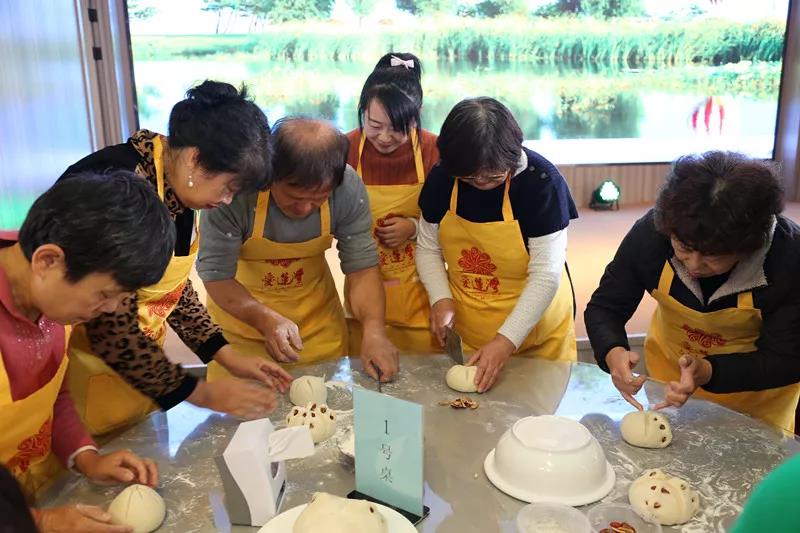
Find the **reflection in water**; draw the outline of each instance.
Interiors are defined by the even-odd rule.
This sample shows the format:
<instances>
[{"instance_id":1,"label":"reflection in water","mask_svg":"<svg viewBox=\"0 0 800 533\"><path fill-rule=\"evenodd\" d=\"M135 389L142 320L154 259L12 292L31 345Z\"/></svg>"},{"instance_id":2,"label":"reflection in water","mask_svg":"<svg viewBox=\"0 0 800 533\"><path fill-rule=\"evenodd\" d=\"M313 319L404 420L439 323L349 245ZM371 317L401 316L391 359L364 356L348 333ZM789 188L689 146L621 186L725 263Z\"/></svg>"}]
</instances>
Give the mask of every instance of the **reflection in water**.
<instances>
[{"instance_id":1,"label":"reflection in water","mask_svg":"<svg viewBox=\"0 0 800 533\"><path fill-rule=\"evenodd\" d=\"M760 94L740 85L741 72L728 72L728 67L649 69L572 68L566 65L543 65L527 62L501 62L440 61L424 63L423 81L425 100L422 115L422 126L437 132L451 107L464 97L486 95L498 98L508 105L518 119L526 139L651 138L686 138L695 135L690 118L697 104L710 94L725 95L728 115L735 115L725 135L773 135L776 116L775 94L769 91ZM196 59L164 60L138 59L134 62L142 126L164 132L170 109L188 87L201 78L215 78L235 83L246 82L272 122L287 114L307 114L332 120L345 132L357 127L357 102L363 82L374 65L365 63L279 62L239 56L228 58L218 53L219 60ZM663 107L658 101L668 96L670 113L665 116ZM735 116L749 117L746 123Z\"/></svg>"}]
</instances>

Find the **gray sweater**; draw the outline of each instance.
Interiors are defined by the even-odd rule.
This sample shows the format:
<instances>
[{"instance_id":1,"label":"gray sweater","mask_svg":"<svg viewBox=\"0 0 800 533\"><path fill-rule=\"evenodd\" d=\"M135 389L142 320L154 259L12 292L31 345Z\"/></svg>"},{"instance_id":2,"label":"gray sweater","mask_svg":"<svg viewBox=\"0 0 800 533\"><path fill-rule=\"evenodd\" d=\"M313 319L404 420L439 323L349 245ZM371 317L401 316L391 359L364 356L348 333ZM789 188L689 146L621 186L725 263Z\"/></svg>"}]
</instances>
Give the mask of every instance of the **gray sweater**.
<instances>
[{"instance_id":1,"label":"gray sweater","mask_svg":"<svg viewBox=\"0 0 800 533\"><path fill-rule=\"evenodd\" d=\"M197 269L199 275L203 281L220 281L235 277L237 262L241 245L250 237L253 229L258 193L237 195L231 204L201 213L201 239ZM347 166L342 184L333 191L329 199L331 210L331 230L336 240L342 271L347 274L378 265L377 248L371 232L372 220L365 188L362 181L351 167ZM318 210L302 220L289 219L271 200L264 236L273 241L284 243L304 242L320 236L320 214Z\"/></svg>"}]
</instances>

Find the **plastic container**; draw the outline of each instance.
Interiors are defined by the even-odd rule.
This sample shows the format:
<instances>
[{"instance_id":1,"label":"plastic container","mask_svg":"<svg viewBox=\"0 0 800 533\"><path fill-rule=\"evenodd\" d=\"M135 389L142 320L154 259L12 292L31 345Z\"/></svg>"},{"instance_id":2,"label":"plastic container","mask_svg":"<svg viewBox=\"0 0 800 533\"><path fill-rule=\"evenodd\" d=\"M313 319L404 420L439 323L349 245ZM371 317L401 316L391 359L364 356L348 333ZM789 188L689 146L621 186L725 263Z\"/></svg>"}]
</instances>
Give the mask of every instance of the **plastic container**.
<instances>
[{"instance_id":1,"label":"plastic container","mask_svg":"<svg viewBox=\"0 0 800 533\"><path fill-rule=\"evenodd\" d=\"M575 508L560 504L536 503L523 507L518 514L516 521L519 533L591 533L591 528L587 517Z\"/></svg>"},{"instance_id":2,"label":"plastic container","mask_svg":"<svg viewBox=\"0 0 800 533\"><path fill-rule=\"evenodd\" d=\"M637 533L662 533L662 525L646 521L636 513L630 505L618 503L602 503L590 509L587 513L587 517L590 524L592 533L597 533L610 526L611 521L620 522L625 522L634 528Z\"/></svg>"}]
</instances>

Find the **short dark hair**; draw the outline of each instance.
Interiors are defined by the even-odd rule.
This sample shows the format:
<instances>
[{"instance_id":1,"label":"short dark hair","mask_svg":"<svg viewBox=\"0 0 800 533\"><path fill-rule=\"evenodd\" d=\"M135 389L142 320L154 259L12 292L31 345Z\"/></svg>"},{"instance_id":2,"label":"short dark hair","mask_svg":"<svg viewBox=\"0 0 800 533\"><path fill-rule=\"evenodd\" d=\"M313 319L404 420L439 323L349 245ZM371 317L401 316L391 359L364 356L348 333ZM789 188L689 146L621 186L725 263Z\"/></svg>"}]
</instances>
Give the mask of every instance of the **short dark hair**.
<instances>
[{"instance_id":1,"label":"short dark hair","mask_svg":"<svg viewBox=\"0 0 800 533\"><path fill-rule=\"evenodd\" d=\"M377 99L384 107L390 119L392 127L395 131L408 133L412 122L418 131L421 127L420 113L423 101L423 92L421 84L422 67L419 59L411 53L390 53L385 55L379 60L374 69L365 82L359 99L358 112L359 128L363 129L363 117L373 99ZM402 65L391 66L392 57L412 62L414 68L408 68Z\"/></svg>"},{"instance_id":2,"label":"short dark hair","mask_svg":"<svg viewBox=\"0 0 800 533\"><path fill-rule=\"evenodd\" d=\"M33 203L19 231L19 243L26 258L30 261L36 249L45 244L56 244L64 251L67 279L74 283L93 273L109 273L123 290L130 291L153 284L161 278L173 253L176 236L175 226L167 209L149 182L132 172L114 170L104 174L89 172L77 173L57 182Z\"/></svg>"},{"instance_id":3,"label":"short dark hair","mask_svg":"<svg viewBox=\"0 0 800 533\"><path fill-rule=\"evenodd\" d=\"M274 171L272 183L286 182L292 185L306 189L335 188L343 182L350 142L344 134L328 122L301 117L286 117L277 121L273 130L273 136L276 148L273 167Z\"/></svg>"},{"instance_id":4,"label":"short dark hair","mask_svg":"<svg viewBox=\"0 0 800 533\"><path fill-rule=\"evenodd\" d=\"M28 504L15 477L0 463L0 533L35 533L38 531L30 512Z\"/></svg>"},{"instance_id":5,"label":"short dark hair","mask_svg":"<svg viewBox=\"0 0 800 533\"><path fill-rule=\"evenodd\" d=\"M687 247L706 255L721 255L754 252L767 243L774 217L783 211L783 189L776 165L772 162L754 159L739 153L722 151L711 151L698 155L689 155L678 158L674 163L658 195L654 211L654 219L657 230L667 237L673 236Z\"/></svg>"},{"instance_id":6,"label":"short dark hair","mask_svg":"<svg viewBox=\"0 0 800 533\"><path fill-rule=\"evenodd\" d=\"M480 172L493 171L508 171L516 168L521 155L523 135L520 127L508 108L498 101L489 97L477 97L463 100L454 106L443 123L437 142L442 164L449 173L455 176L471 176Z\"/></svg>"},{"instance_id":7,"label":"short dark hair","mask_svg":"<svg viewBox=\"0 0 800 533\"><path fill-rule=\"evenodd\" d=\"M195 147L199 150L198 163L207 170L214 172L236 173L238 185L245 191L263 190L266 186L271 169L272 149L269 123L265 113L248 97L246 85L238 89L227 83L208 80L188 90L185 99L174 105L169 118L168 133L170 148Z\"/></svg>"}]
</instances>

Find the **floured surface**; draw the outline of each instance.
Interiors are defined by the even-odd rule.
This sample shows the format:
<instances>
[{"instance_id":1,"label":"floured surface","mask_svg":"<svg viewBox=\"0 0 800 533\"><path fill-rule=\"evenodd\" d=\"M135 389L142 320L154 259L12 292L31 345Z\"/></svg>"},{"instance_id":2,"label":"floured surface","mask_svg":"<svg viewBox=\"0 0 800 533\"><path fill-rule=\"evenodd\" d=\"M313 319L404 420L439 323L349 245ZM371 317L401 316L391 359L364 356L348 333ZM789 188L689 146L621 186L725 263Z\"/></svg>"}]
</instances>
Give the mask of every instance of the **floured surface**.
<instances>
[{"instance_id":1,"label":"floured surface","mask_svg":"<svg viewBox=\"0 0 800 533\"><path fill-rule=\"evenodd\" d=\"M513 532L515 515L525 505L495 489L483 473L483 460L505 430L521 417L555 413L581 421L598 438L618 476L615 487L603 501L627 503L628 485L646 469L660 468L689 481L701 497L701 508L694 520L678 528L664 528L665 532L695 533L724 530L733 522L752 486L784 458L800 450L800 444L751 419L706 402L690 401L683 409L667 411L675 438L669 448L658 450L639 449L624 443L619 433L619 420L632 408L620 398L607 375L591 364L570 365L513 357L494 389L482 395L454 393L445 383L445 373L453 362L444 355L403 357L398 381L383 386L383 393L423 404L425 425L425 501L432 513L416 529L421 532ZM166 503L167 517L159 532L257 532L258 528L230 526L214 456L221 455L237 427L239 421L182 403L166 413L158 413L113 441L110 449L128 448L157 461L161 476L159 491ZM356 384L375 391L378 385L359 371L360 361L346 359L292 370L296 376L310 374L327 376L328 405L337 413L337 434L317 445L314 457L287 462L288 481L283 510L306 503L314 492L324 491L343 496L354 489L354 463L338 447L353 426L352 387ZM81 502L105 507L121 489L94 486L71 474L65 477L39 503L49 506ZM480 402L480 409L452 409L438 403L465 395ZM659 400L660 386L649 382L640 399L651 404ZM283 398L271 419L280 428L291 405Z\"/></svg>"}]
</instances>

